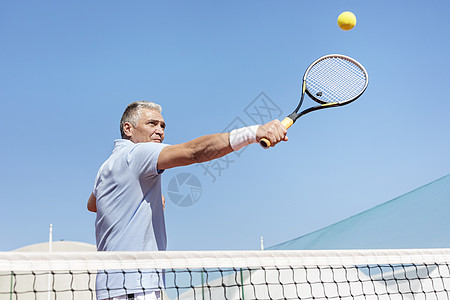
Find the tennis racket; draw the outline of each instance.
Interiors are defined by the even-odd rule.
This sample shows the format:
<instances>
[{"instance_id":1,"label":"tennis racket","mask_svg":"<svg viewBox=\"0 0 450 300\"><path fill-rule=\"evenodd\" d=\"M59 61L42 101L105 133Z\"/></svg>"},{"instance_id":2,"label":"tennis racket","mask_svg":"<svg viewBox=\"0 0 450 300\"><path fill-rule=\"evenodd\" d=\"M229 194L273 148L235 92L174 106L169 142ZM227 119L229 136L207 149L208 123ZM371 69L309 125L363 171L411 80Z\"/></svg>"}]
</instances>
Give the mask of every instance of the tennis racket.
<instances>
[{"instance_id":1,"label":"tennis racket","mask_svg":"<svg viewBox=\"0 0 450 300\"><path fill-rule=\"evenodd\" d=\"M304 74L302 84L302 93L299 103L294 112L280 122L288 129L295 121L304 115L314 111L326 108L341 106L348 104L359 98L363 94L367 87L369 81L367 72L363 66L357 61L352 58L343 55L335 54L321 56L309 66ZM309 108L302 111L298 112L303 103L305 92L313 100L321 104ZM266 149L272 145L267 138L261 138L260 145Z\"/></svg>"}]
</instances>

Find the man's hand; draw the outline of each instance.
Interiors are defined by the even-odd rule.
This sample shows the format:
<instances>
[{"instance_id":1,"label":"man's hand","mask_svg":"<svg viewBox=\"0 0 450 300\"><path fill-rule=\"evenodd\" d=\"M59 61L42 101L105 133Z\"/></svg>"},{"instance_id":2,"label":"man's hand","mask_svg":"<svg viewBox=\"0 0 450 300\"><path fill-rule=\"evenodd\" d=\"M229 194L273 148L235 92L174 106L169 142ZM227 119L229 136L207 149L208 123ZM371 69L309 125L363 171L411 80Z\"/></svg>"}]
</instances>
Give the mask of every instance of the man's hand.
<instances>
[{"instance_id":1,"label":"man's hand","mask_svg":"<svg viewBox=\"0 0 450 300\"><path fill-rule=\"evenodd\" d=\"M269 122L259 127L256 133L256 138L259 143L260 139L265 138L269 140L271 144L271 147L273 147L278 143L281 141L288 141L288 137L286 136L287 132L287 130L283 124L277 119L274 120Z\"/></svg>"}]
</instances>

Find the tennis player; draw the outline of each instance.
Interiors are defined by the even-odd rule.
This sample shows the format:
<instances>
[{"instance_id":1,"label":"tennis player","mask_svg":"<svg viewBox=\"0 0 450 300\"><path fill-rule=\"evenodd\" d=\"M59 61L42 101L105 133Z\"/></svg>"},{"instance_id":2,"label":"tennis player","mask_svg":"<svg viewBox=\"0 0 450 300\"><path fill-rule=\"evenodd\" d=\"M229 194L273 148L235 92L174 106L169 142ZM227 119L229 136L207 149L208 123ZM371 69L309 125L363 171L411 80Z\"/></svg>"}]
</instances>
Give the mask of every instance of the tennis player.
<instances>
[{"instance_id":1,"label":"tennis player","mask_svg":"<svg viewBox=\"0 0 450 300\"><path fill-rule=\"evenodd\" d=\"M121 139L115 140L113 152L100 168L96 177L93 191L88 201L88 211L97 212L95 227L97 251L166 251L166 234L161 186L161 175L166 169L209 161L223 156L253 143L257 143L263 137L268 139L273 146L282 141L287 141L287 130L277 119L260 126L256 125L233 130L229 133L221 133L203 136L185 143L174 145L163 144L166 124L161 114L161 106L152 102L138 101L127 106L120 123ZM161 273L149 272L148 276L141 276L138 271L116 274L106 272L98 272L96 286L98 299L126 299L151 300L160 299L160 290L164 285Z\"/></svg>"}]
</instances>

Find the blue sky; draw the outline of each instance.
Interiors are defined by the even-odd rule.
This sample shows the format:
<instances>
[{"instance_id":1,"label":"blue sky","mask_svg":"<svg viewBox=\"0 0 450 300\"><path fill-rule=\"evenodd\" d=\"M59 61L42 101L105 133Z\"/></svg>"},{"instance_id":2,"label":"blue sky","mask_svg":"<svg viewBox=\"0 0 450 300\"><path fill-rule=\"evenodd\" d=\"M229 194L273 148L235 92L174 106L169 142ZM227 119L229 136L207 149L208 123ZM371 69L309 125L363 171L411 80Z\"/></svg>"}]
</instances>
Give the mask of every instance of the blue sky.
<instances>
[{"instance_id":1,"label":"blue sky","mask_svg":"<svg viewBox=\"0 0 450 300\"><path fill-rule=\"evenodd\" d=\"M289 141L267 151L254 144L238 155L232 153L226 161L180 168L166 171L163 176L163 189L167 199L166 216L169 250L212 250L259 249L261 235L266 246L271 246L313 231L375 206L448 174L450 170L450 143L449 98L445 90L449 83L449 54L450 1L266 1L82 1L3 1L0 13L0 96L4 136L0 153L1 250L10 250L47 240L49 223L54 225L54 239L95 243L94 228L95 215L85 209L98 168L111 152L114 139L119 138L119 120L126 105L136 100L151 100L161 104L167 125L165 143L176 144L204 135L222 131L238 121L250 125L255 122L246 112L262 100L275 104L281 118L290 113L298 99L303 72L314 59L329 53L339 53L354 57L367 68L370 78L369 88L360 99L348 106L310 114L299 120L288 132ZM175 205L168 196L168 185L173 178L184 173L192 175L201 183L201 196L194 205L183 207ZM353 30L345 32L336 27L337 16L348 9L356 14L358 23Z\"/></svg>"}]
</instances>

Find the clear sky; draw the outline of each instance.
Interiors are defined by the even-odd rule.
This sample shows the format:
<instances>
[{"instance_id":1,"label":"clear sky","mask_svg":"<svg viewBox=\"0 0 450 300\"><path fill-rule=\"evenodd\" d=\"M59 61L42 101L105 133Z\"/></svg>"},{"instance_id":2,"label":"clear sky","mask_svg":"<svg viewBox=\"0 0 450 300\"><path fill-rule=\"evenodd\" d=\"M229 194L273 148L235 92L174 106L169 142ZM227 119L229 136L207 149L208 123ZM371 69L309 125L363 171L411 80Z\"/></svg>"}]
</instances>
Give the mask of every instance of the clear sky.
<instances>
[{"instance_id":1,"label":"clear sky","mask_svg":"<svg viewBox=\"0 0 450 300\"><path fill-rule=\"evenodd\" d=\"M165 143L176 144L204 135L223 131L234 124L255 124L254 115L246 113L258 108L263 120L286 117L297 104L303 72L314 59L329 53L339 53L354 57L367 68L370 78L369 88L361 98L349 106L313 113L302 118L288 131L289 141L269 150L253 145L237 155L233 153L224 160L166 171L163 176L163 190L166 197L166 218L169 250L216 250L259 249L261 235L268 247L313 231L375 206L448 174L450 170L450 99L445 91L450 83L450 2L445 0L359 1L279 1L257 0L233 1L82 1L2 1L0 12L0 92L3 138L1 145L0 200L2 204L0 223L0 250L11 250L34 243L47 241L49 224L53 224L54 239L95 243L94 229L95 215L86 211L86 201L91 192L97 170L113 149L113 140L119 137L119 120L126 105L136 100L151 100L161 104L167 126ZM192 179L197 202L187 207L175 204L173 179L183 179L184 173ZM346 10L354 11L358 21L354 30L343 32L336 24L337 15ZM185 196L190 191L184 184L178 193ZM272 109L264 110L263 101Z\"/></svg>"}]
</instances>

